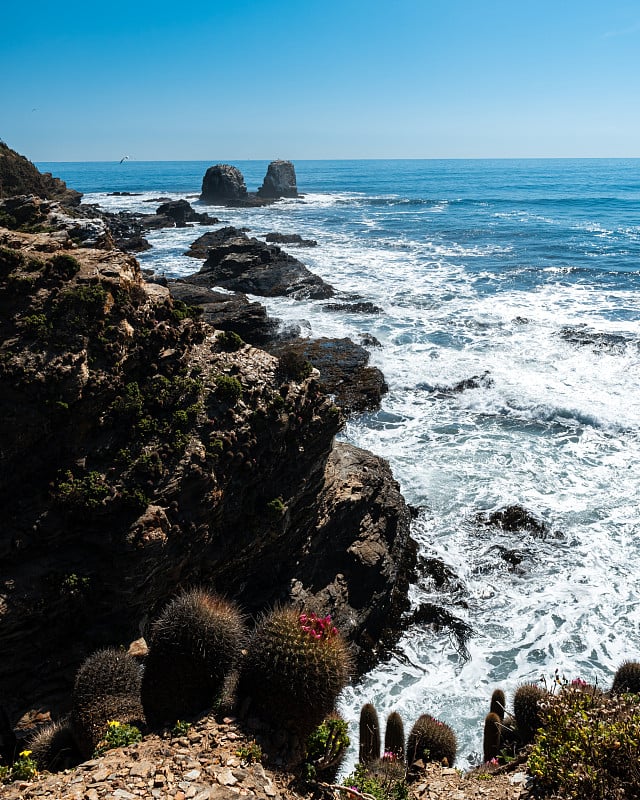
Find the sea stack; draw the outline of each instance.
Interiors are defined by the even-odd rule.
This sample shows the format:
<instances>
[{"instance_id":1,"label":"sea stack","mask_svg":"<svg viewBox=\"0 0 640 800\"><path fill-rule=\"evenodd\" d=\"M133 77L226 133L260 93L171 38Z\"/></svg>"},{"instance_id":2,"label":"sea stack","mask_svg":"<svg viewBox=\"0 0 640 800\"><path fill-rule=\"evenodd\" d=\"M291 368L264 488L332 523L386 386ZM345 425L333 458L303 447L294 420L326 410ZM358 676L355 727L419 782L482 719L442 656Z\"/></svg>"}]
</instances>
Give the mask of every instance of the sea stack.
<instances>
[{"instance_id":1,"label":"sea stack","mask_svg":"<svg viewBox=\"0 0 640 800\"><path fill-rule=\"evenodd\" d=\"M241 203L248 200L248 194L244 178L240 170L232 165L220 164L208 168L203 179L202 188L200 199L206 202L225 205Z\"/></svg>"},{"instance_id":2,"label":"sea stack","mask_svg":"<svg viewBox=\"0 0 640 800\"><path fill-rule=\"evenodd\" d=\"M257 195L262 198L298 197L295 169L292 161L280 160L275 160L270 163L262 185L258 190Z\"/></svg>"}]
</instances>

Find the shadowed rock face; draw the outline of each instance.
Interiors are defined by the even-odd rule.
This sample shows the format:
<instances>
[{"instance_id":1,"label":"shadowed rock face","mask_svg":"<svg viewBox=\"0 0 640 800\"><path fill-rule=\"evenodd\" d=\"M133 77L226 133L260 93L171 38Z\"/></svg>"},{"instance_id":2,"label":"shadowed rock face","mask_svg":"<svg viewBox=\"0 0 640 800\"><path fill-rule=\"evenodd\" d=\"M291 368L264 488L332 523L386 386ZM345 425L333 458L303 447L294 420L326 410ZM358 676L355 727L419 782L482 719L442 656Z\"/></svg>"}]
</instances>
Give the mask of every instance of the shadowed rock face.
<instances>
[{"instance_id":1,"label":"shadowed rock face","mask_svg":"<svg viewBox=\"0 0 640 800\"><path fill-rule=\"evenodd\" d=\"M244 178L240 170L232 165L220 164L208 168L203 180L200 198L204 202L224 204L247 200L248 196Z\"/></svg>"},{"instance_id":2,"label":"shadowed rock face","mask_svg":"<svg viewBox=\"0 0 640 800\"><path fill-rule=\"evenodd\" d=\"M292 161L279 160L271 162L268 167L267 173L262 184L257 193L259 197L268 198L280 198L285 197L294 198L298 197L295 169Z\"/></svg>"},{"instance_id":3,"label":"shadowed rock face","mask_svg":"<svg viewBox=\"0 0 640 800\"><path fill-rule=\"evenodd\" d=\"M82 196L80 192L67 188L65 182L58 178L53 177L50 173L42 173L26 158L10 148L4 143L0 141L0 199L20 195L35 195L43 199L56 200L66 205L75 206L79 204Z\"/></svg>"}]
</instances>

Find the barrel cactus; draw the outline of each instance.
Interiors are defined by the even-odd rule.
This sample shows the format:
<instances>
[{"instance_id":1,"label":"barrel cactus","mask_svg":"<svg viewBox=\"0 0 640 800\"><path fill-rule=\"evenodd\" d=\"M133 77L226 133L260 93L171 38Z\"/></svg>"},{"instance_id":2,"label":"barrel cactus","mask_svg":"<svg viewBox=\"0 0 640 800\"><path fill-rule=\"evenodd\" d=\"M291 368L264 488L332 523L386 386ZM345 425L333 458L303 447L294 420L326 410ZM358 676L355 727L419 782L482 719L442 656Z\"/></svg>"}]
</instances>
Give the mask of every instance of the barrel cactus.
<instances>
[{"instance_id":1,"label":"barrel cactus","mask_svg":"<svg viewBox=\"0 0 640 800\"><path fill-rule=\"evenodd\" d=\"M493 712L489 712L485 718L483 738L483 758L485 763L497 757L500 752L501 746L501 731L502 721L498 715Z\"/></svg>"},{"instance_id":2,"label":"barrel cactus","mask_svg":"<svg viewBox=\"0 0 640 800\"><path fill-rule=\"evenodd\" d=\"M387 718L385 730L384 749L384 753L385 757L400 761L404 761L405 740L404 729L404 725L401 717L398 712L392 712Z\"/></svg>"},{"instance_id":3,"label":"barrel cactus","mask_svg":"<svg viewBox=\"0 0 640 800\"><path fill-rule=\"evenodd\" d=\"M518 735L522 744L526 745L533 741L536 731L541 725L541 719L539 703L547 693L538 684L526 683L520 685L516 690L513 703L514 713Z\"/></svg>"},{"instance_id":4,"label":"barrel cactus","mask_svg":"<svg viewBox=\"0 0 640 800\"><path fill-rule=\"evenodd\" d=\"M504 720L505 712L505 705L506 701L504 691L500 689L496 689L492 694L490 705L490 713L496 714L500 718L500 722Z\"/></svg>"},{"instance_id":5,"label":"barrel cactus","mask_svg":"<svg viewBox=\"0 0 640 800\"><path fill-rule=\"evenodd\" d=\"M632 661L624 661L616 672L613 681L611 692L613 694L631 693L640 694L640 663Z\"/></svg>"},{"instance_id":6,"label":"barrel cactus","mask_svg":"<svg viewBox=\"0 0 640 800\"><path fill-rule=\"evenodd\" d=\"M367 765L380 758L380 729L378 715L375 707L370 703L366 703L361 709L359 725L359 759L360 763Z\"/></svg>"},{"instance_id":7,"label":"barrel cactus","mask_svg":"<svg viewBox=\"0 0 640 800\"><path fill-rule=\"evenodd\" d=\"M72 710L70 718L70 726L80 754L85 758L92 756L98 743L104 735L108 722L113 721L135 724L142 727L145 721L144 714L140 700L141 673L137 661L125 652L109 648L95 653L85 660L76 676L72 698Z\"/></svg>"},{"instance_id":8,"label":"barrel cactus","mask_svg":"<svg viewBox=\"0 0 640 800\"><path fill-rule=\"evenodd\" d=\"M27 749L31 751L31 756L36 763L39 770L53 772L72 767L80 762L80 755L73 736L69 720L66 718L61 720L49 723L37 731L27 742Z\"/></svg>"},{"instance_id":9,"label":"barrel cactus","mask_svg":"<svg viewBox=\"0 0 640 800\"><path fill-rule=\"evenodd\" d=\"M430 715L425 714L420 716L414 724L408 737L407 750L407 763L410 765L417 761L434 762L445 764L450 767L454 765L457 752L457 737L449 725L436 719Z\"/></svg>"},{"instance_id":10,"label":"barrel cactus","mask_svg":"<svg viewBox=\"0 0 640 800\"><path fill-rule=\"evenodd\" d=\"M264 615L258 622L249 642L241 670L238 688L239 697L250 698L252 712L270 724L282 727L304 739L333 710L338 694L347 683L351 668L351 660L348 647L328 616L324 617L301 612L291 607L279 607Z\"/></svg>"},{"instance_id":11,"label":"barrel cactus","mask_svg":"<svg viewBox=\"0 0 640 800\"><path fill-rule=\"evenodd\" d=\"M148 722L153 725L168 723L191 716L213 705L223 692L225 679L238 663L244 636L243 618L236 606L220 597L202 590L192 590L176 598L168 604L152 626L149 639L149 650L146 661L141 690L142 702Z\"/></svg>"}]
</instances>

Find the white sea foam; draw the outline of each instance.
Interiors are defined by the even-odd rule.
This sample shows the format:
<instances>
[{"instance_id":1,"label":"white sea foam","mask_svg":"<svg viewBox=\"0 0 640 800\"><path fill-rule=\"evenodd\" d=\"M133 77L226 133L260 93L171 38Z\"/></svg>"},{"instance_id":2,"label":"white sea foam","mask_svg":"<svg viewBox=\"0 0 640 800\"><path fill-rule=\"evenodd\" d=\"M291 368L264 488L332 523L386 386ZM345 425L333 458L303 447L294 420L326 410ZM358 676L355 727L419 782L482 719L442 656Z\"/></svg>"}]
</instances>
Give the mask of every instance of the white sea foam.
<instances>
[{"instance_id":1,"label":"white sea foam","mask_svg":"<svg viewBox=\"0 0 640 800\"><path fill-rule=\"evenodd\" d=\"M509 698L519 682L552 675L555 670L607 684L622 659L640 656L640 600L636 599L640 493L635 466L640 462L640 293L629 253L637 253L640 228L598 219L591 208L580 220L519 201L509 208L482 201L473 206L447 200L423 202L379 194L369 203L366 193L338 192L250 210L199 207L257 236L276 230L319 240L317 249L285 248L345 294L358 294L385 310L375 315L325 312L321 301L301 303L287 298L258 299L286 323L306 320L314 336L357 336L368 331L384 346L372 350L371 361L382 369L390 388L380 411L350 420L340 437L387 457L408 501L422 510L412 529L423 555L444 560L464 587L456 594L438 591L425 575L411 591L413 606L427 601L444 607L472 627L466 658L450 632L416 624L404 634L397 653L341 696L341 710L354 723L363 702L374 701L381 715L399 709L407 725L425 711L452 723L459 737L461 767L475 761L481 751L482 724L493 689L501 685ZM149 233L154 248L139 258L144 264L177 276L196 270L200 263L181 254L207 227ZM522 505L549 525L548 535L515 534L477 525L476 515L512 504ZM149 210L144 198L99 198L112 209ZM478 385L456 393L447 390L475 375ZM605 265L615 260L615 270L629 270L629 282Z\"/></svg>"}]
</instances>

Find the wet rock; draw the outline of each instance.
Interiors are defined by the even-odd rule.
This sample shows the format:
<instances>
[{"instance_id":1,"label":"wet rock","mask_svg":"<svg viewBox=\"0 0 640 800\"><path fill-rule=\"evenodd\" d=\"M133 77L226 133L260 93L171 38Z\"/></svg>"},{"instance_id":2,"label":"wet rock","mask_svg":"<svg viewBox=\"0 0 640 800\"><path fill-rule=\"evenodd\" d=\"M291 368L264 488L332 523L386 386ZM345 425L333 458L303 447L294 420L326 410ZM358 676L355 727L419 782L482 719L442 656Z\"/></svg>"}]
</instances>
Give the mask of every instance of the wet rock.
<instances>
[{"instance_id":1,"label":"wet rock","mask_svg":"<svg viewBox=\"0 0 640 800\"><path fill-rule=\"evenodd\" d=\"M640 345L640 342L632 340L621 334L607 333L595 331L584 325L568 326L562 328L560 332L561 338L573 345L580 347L591 347L595 353L602 352L623 353L629 344L633 344L637 349Z\"/></svg>"},{"instance_id":2,"label":"wet rock","mask_svg":"<svg viewBox=\"0 0 640 800\"><path fill-rule=\"evenodd\" d=\"M262 185L257 191L258 196L264 198L294 198L298 197L295 169L292 161L280 160L275 160L270 163Z\"/></svg>"},{"instance_id":3,"label":"wet rock","mask_svg":"<svg viewBox=\"0 0 640 800\"><path fill-rule=\"evenodd\" d=\"M318 242L312 239L304 239L298 234L283 234L274 232L268 234L264 237L267 242L279 244L294 244L303 247L313 247L317 246Z\"/></svg>"},{"instance_id":4,"label":"wet rock","mask_svg":"<svg viewBox=\"0 0 640 800\"><path fill-rule=\"evenodd\" d=\"M524 532L543 538L550 534L550 526L520 505L512 505L488 514L480 513L476 515L476 522L483 526L492 526L511 533Z\"/></svg>"},{"instance_id":5,"label":"wet rock","mask_svg":"<svg viewBox=\"0 0 640 800\"><path fill-rule=\"evenodd\" d=\"M365 314L376 314L384 312L382 308L369 301L362 301L364 302L350 303L331 303L323 305L323 310L326 311Z\"/></svg>"},{"instance_id":6,"label":"wet rock","mask_svg":"<svg viewBox=\"0 0 640 800\"><path fill-rule=\"evenodd\" d=\"M409 617L408 625L431 625L435 631L448 630L453 634L458 652L466 660L469 656L467 645L467 641L474 631L470 625L443 607L430 603L422 603Z\"/></svg>"},{"instance_id":7,"label":"wet rock","mask_svg":"<svg viewBox=\"0 0 640 800\"><path fill-rule=\"evenodd\" d=\"M445 397L461 393L468 390L483 388L490 388L494 383L488 370L480 375L475 375L460 381L450 386L434 385L423 383L419 383L416 388L426 390L434 394L439 397Z\"/></svg>"}]
</instances>

